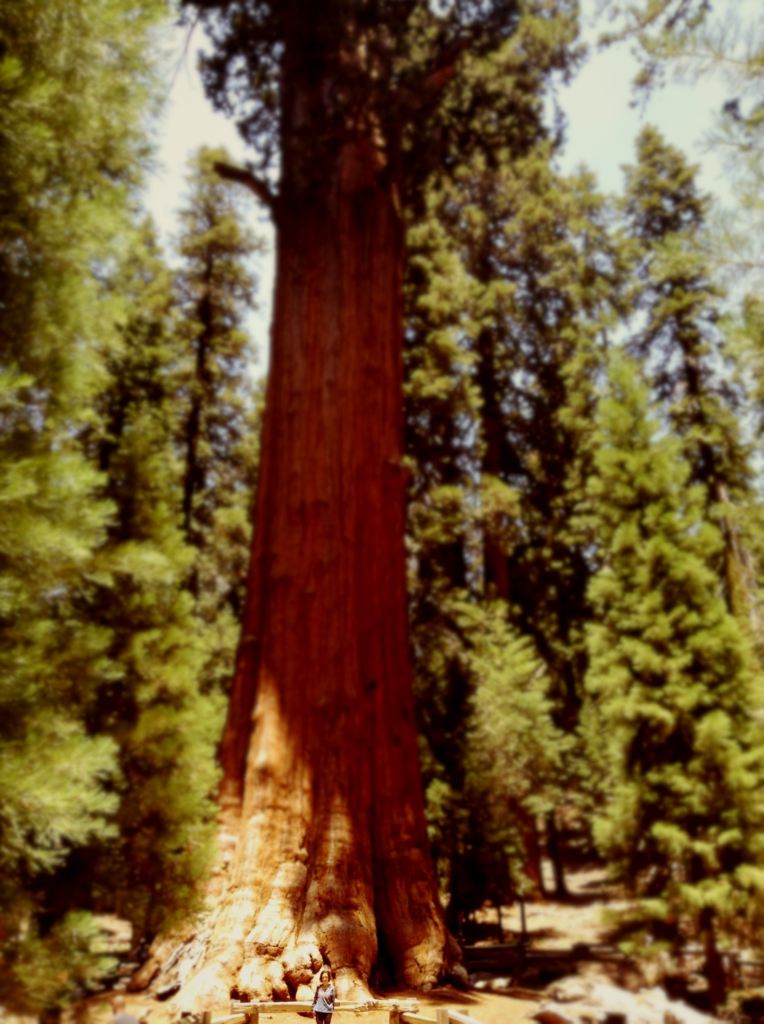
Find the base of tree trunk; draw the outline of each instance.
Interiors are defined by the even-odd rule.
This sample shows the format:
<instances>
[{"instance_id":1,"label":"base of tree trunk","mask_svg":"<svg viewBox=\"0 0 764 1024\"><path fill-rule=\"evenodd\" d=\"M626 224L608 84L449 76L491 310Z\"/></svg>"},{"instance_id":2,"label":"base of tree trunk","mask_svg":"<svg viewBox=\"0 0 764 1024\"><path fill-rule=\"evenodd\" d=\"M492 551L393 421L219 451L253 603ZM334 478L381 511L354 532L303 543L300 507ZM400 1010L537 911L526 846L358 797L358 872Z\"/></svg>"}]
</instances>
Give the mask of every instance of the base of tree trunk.
<instances>
[{"instance_id":1,"label":"base of tree trunk","mask_svg":"<svg viewBox=\"0 0 764 1024\"><path fill-rule=\"evenodd\" d=\"M361 1001L371 996L370 980L402 984L424 992L448 978L466 984L468 974L460 961L462 954L457 942L443 927L439 908L422 903L419 920L402 924L401 937L412 944L392 950L380 949L373 905L365 898L357 878L349 887L357 891L341 915L335 909L323 915L321 903L322 886L310 886L307 895L299 881L301 860L283 861L271 886L271 897L257 913L254 890L259 872L254 867L249 884L242 884L238 868L247 847L251 848L257 826L243 820L236 805L222 810L219 834L220 853L208 889L209 913L180 931L156 941L148 959L130 981L130 991L150 990L159 1000L169 1000L175 1013L221 1009L232 999L272 1001L311 999L320 969L331 967L339 999ZM341 879L336 876L324 880L333 893ZM299 898L299 889L308 897L301 906L291 900Z\"/></svg>"}]
</instances>

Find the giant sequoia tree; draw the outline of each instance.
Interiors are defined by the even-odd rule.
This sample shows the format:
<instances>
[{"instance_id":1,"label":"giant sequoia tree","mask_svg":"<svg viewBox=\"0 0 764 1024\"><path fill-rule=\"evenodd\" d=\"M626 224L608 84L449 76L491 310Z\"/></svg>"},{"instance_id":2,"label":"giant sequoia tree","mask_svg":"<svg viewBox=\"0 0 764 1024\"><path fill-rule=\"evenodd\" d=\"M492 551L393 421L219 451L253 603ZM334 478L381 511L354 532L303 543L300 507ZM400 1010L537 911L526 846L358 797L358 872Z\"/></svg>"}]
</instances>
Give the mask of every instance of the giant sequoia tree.
<instances>
[{"instance_id":1,"label":"giant sequoia tree","mask_svg":"<svg viewBox=\"0 0 764 1024\"><path fill-rule=\"evenodd\" d=\"M226 897L220 901L200 968L184 988L183 1001L199 1006L228 998L232 989L254 996L286 996L311 981L323 960L337 970L340 995L364 990L373 971L421 989L445 974L452 959L427 846L408 661L403 535L405 471L402 465L402 283L404 256L402 205L434 166L447 166L449 153L507 143L525 109L502 75L476 92L458 87L458 63L467 49L472 61L499 51L516 27L518 1L430 3L419 0L192 0L214 44L202 67L207 90L216 105L232 114L258 157L246 171L222 170L250 187L271 209L277 226L277 268L271 362L255 523L255 536L240 650L222 747L223 803L237 844L229 862ZM496 117L474 133L472 115L479 104L494 104Z\"/></svg>"}]
</instances>

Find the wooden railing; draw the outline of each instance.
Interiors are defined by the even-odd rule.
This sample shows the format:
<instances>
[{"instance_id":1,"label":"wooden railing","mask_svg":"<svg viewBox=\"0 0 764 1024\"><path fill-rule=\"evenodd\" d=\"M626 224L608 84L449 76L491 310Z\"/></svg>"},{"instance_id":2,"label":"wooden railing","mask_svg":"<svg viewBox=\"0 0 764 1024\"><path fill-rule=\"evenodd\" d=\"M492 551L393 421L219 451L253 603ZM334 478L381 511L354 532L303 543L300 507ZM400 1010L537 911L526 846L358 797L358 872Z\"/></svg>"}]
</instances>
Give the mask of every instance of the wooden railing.
<instances>
[{"instance_id":1,"label":"wooden railing","mask_svg":"<svg viewBox=\"0 0 764 1024\"><path fill-rule=\"evenodd\" d=\"M337 1004L337 1011L352 1010L356 1012L388 1011L390 1024L482 1024L469 1015L443 1007L434 1008L435 1017L420 1016L418 999L372 999L362 1002ZM210 1012L202 1013L202 1024L259 1024L260 1013L312 1012L312 1002L306 1001L278 1002L246 1002L232 1001L230 1015L213 1019Z\"/></svg>"}]
</instances>

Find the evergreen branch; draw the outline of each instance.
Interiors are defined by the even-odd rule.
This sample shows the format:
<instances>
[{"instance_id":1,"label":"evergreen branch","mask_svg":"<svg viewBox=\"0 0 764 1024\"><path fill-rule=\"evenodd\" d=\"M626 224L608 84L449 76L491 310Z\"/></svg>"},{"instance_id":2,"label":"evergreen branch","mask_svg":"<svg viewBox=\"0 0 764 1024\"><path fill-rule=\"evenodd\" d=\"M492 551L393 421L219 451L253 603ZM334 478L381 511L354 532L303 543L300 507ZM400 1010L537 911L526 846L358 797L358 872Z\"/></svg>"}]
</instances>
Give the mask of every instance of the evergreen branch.
<instances>
[{"instance_id":1,"label":"evergreen branch","mask_svg":"<svg viewBox=\"0 0 764 1024\"><path fill-rule=\"evenodd\" d=\"M271 211L275 212L277 197L270 189L266 183L247 170L222 162L216 162L212 165L219 176L227 180L242 184L251 190Z\"/></svg>"}]
</instances>

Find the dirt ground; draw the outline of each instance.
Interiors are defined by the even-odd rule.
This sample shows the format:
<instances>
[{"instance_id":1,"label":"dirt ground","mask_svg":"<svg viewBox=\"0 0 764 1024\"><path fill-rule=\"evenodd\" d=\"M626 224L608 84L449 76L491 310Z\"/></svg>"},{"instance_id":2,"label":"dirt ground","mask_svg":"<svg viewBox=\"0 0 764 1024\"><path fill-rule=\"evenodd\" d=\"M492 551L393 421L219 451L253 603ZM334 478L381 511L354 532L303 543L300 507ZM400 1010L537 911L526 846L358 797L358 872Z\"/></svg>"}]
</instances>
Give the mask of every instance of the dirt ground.
<instances>
[{"instance_id":1,"label":"dirt ground","mask_svg":"<svg viewBox=\"0 0 764 1024\"><path fill-rule=\"evenodd\" d=\"M384 993L384 998L406 997L419 999L420 1016L434 1019L436 1007L445 1007L465 1013L484 1024L522 1024L538 1003L513 998L500 994L472 990L464 992L448 985L425 994L401 991ZM161 1003L143 994L128 994L126 996L126 1011L149 1024L168 1024L178 1020L171 1010L172 1002ZM77 1017L77 1024L110 1024L111 1010L106 996L99 996L82 1006ZM334 1015L332 1024L388 1024L389 1015L387 1011L360 1012L340 1009ZM283 1013L260 1013L260 1021L271 1021L275 1024L306 1024L313 1019L309 1014ZM213 1013L213 1018L225 1016L229 1009L222 1006L218 1013Z\"/></svg>"},{"instance_id":2,"label":"dirt ground","mask_svg":"<svg viewBox=\"0 0 764 1024\"><path fill-rule=\"evenodd\" d=\"M627 901L622 898L619 890L610 884L602 868L572 872L565 876L570 898L563 902L548 899L525 905L526 928L532 947L538 949L570 949L577 943L597 944L609 942L614 928L606 919L605 913L626 909ZM521 934L521 913L519 905L502 908L501 921L505 941ZM498 913L493 907L479 912L476 919L484 925L487 937L478 941L478 945L498 941ZM551 889L551 872L545 871L545 881Z\"/></svg>"},{"instance_id":3,"label":"dirt ground","mask_svg":"<svg viewBox=\"0 0 764 1024\"><path fill-rule=\"evenodd\" d=\"M550 899L526 905L525 911L528 936L533 949L570 949L577 943L607 943L611 927L602 919L605 908L613 910L624 905L617 891L610 887L602 870L580 870L566 877L571 898L562 903ZM472 989L466 992L447 985L425 994L400 991L384 993L384 998L406 997L419 999L421 1016L434 1018L435 1007L448 1007L465 1013L484 1024L520 1024L529 1018L537 1003L499 993ZM176 1024L178 1018L171 999L163 1003L144 993L126 993L127 1011L146 1024ZM81 1003L72 1024L110 1024L111 1011L107 995L102 995ZM496 908L487 908L475 915L481 934L477 945L489 945L499 941L498 916ZM332 1024L387 1024L389 1016L387 1011L360 1012L339 1009ZM502 940L509 941L520 934L521 927L519 906L501 908ZM307 1024L312 1017L295 1013L261 1013L260 1020L281 1024ZM212 1017L223 1017L229 1012L228 1007L221 1007Z\"/></svg>"},{"instance_id":4,"label":"dirt ground","mask_svg":"<svg viewBox=\"0 0 764 1024\"><path fill-rule=\"evenodd\" d=\"M450 987L445 987L424 995L418 994L421 1016L428 1016L428 1009L432 1010L430 1016L434 1017L434 1007L445 1007L465 1013L486 1024L516 1024L527 1019L537 1006L538 1002L516 999L502 994L471 990L467 992L461 992ZM341 1018L336 1024L342 1024Z\"/></svg>"}]
</instances>

